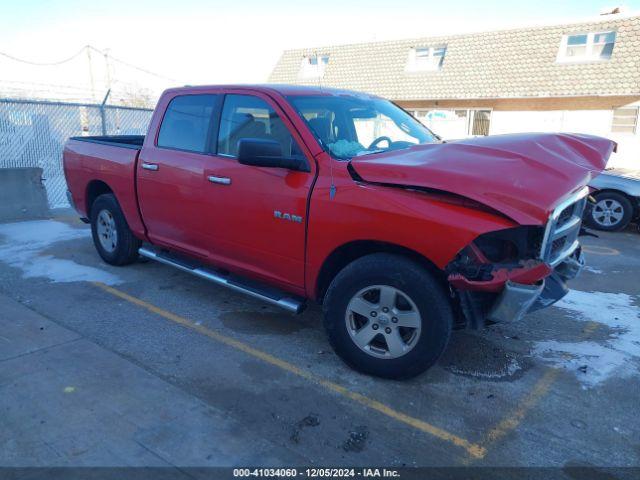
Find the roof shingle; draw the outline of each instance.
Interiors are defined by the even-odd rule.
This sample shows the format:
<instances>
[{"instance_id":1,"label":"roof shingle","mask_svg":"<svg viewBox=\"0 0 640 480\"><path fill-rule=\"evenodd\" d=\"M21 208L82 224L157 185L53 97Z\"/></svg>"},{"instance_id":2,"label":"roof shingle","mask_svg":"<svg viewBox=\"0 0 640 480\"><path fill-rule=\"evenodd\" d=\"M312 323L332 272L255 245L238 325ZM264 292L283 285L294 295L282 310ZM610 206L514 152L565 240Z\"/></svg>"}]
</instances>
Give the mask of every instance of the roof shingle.
<instances>
[{"instance_id":1,"label":"roof shingle","mask_svg":"<svg viewBox=\"0 0 640 480\"><path fill-rule=\"evenodd\" d=\"M640 95L640 16L635 16L572 24L517 29L450 36L428 37L394 41L354 44L285 51L270 76L269 82L318 86L319 80L298 78L303 56L328 53L330 58L321 82L325 86L364 91L397 100L510 98L612 95ZM572 33L606 31L616 30L616 41L610 60L569 64L556 62L562 35ZM446 45L447 49L442 69L438 71L406 72L405 68L410 49L416 46L433 46Z\"/></svg>"}]
</instances>

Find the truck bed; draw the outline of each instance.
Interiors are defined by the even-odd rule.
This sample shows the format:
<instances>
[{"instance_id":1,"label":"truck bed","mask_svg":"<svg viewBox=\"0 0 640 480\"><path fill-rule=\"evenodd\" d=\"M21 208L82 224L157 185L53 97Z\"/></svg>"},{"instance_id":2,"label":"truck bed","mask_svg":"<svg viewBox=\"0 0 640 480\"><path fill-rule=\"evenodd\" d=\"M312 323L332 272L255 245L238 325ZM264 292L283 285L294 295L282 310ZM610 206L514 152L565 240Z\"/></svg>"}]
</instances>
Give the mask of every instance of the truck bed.
<instances>
[{"instance_id":1,"label":"truck bed","mask_svg":"<svg viewBox=\"0 0 640 480\"><path fill-rule=\"evenodd\" d=\"M65 145L63 155L63 162L68 188L72 195L72 202L81 217L89 218L90 214L88 204L92 198L101 193L106 188L112 191L118 200L133 232L144 238L144 227L140 218L135 190L136 169L138 156L143 144L145 136L141 135L116 135L112 136L79 136L70 138Z\"/></svg>"},{"instance_id":2,"label":"truck bed","mask_svg":"<svg viewBox=\"0 0 640 480\"><path fill-rule=\"evenodd\" d=\"M76 136L69 138L72 140L116 146L138 150L142 147L145 137L144 135L106 135L104 136Z\"/></svg>"}]
</instances>

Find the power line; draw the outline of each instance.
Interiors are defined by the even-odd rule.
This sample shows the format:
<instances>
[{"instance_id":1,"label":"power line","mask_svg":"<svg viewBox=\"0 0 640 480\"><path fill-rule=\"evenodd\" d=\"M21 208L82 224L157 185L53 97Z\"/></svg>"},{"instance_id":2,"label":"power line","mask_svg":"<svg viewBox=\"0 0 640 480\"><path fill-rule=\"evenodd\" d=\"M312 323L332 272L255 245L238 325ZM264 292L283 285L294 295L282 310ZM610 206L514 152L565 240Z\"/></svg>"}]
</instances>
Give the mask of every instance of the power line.
<instances>
[{"instance_id":1,"label":"power line","mask_svg":"<svg viewBox=\"0 0 640 480\"><path fill-rule=\"evenodd\" d=\"M77 52L73 55L63 60L58 61L54 62L35 62L28 60L22 59L6 53L0 51L0 55L10 59L18 62L36 66L54 66L63 64L68 62L74 59L83 53L88 46L84 46Z\"/></svg>"},{"instance_id":2,"label":"power line","mask_svg":"<svg viewBox=\"0 0 640 480\"><path fill-rule=\"evenodd\" d=\"M114 61L147 74L163 79L168 80L174 82L179 82L176 79L159 74L143 68L130 63L113 56L106 52L100 50L90 45L86 47L106 57L108 56L110 59Z\"/></svg>"},{"instance_id":3,"label":"power line","mask_svg":"<svg viewBox=\"0 0 640 480\"><path fill-rule=\"evenodd\" d=\"M53 62L35 62L30 60L22 59L4 52L0 52L0 55L12 60L22 63L37 66L54 66L66 63L74 59L83 53L88 49L93 51L103 56L128 67L152 76L173 82L180 83L179 81L173 78L160 74L154 72L125 61L111 55L107 52L101 50L91 45L86 45L71 56L62 60Z\"/></svg>"},{"instance_id":4,"label":"power line","mask_svg":"<svg viewBox=\"0 0 640 480\"><path fill-rule=\"evenodd\" d=\"M15 80L4 80L0 79L0 90L4 88L16 89L20 88L24 89L57 90L63 91L68 90L79 92L92 92L89 87L80 84L72 85L74 84L66 85L54 83L38 82ZM119 80L114 80L113 85L112 94L116 92L120 89L129 88L136 89L140 89L141 87L138 83ZM153 89L148 89L149 91L153 91ZM142 88L147 88L143 86Z\"/></svg>"},{"instance_id":5,"label":"power line","mask_svg":"<svg viewBox=\"0 0 640 480\"><path fill-rule=\"evenodd\" d=\"M18 88L21 86L35 86L37 89L42 87L59 89L76 90L90 91L90 89L85 86L76 84L77 85L66 85L54 83L48 83L27 81L17 80L0 80L0 87L4 84L15 84L19 87L8 87L11 88Z\"/></svg>"}]
</instances>

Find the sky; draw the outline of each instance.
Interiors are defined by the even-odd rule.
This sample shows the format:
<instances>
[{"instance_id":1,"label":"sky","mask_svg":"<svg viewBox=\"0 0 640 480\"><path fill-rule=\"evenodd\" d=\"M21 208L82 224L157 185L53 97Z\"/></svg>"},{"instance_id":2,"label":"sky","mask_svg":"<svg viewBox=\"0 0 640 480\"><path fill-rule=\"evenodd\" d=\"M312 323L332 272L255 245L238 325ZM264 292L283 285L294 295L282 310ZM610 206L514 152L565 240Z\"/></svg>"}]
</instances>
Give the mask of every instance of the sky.
<instances>
[{"instance_id":1,"label":"sky","mask_svg":"<svg viewBox=\"0 0 640 480\"><path fill-rule=\"evenodd\" d=\"M181 0L110 0L97 1L61 0L0 0L0 52L34 62L55 62L70 57L86 44L108 52L111 56L158 74L153 76L111 61L108 73L104 56L94 51L89 59L86 52L59 66L32 66L0 56L0 92L29 86L34 92L60 96L64 93L102 98L108 81L122 89L147 88L155 93L167 87L186 84L253 83L264 82L284 49L490 30L520 26L577 21L597 16L604 8L622 5L630 12L640 12L640 0L618 2L590 0L540 0L536 1L498 0L352 0L326 0L313 2L282 0L257 1Z\"/></svg>"}]
</instances>

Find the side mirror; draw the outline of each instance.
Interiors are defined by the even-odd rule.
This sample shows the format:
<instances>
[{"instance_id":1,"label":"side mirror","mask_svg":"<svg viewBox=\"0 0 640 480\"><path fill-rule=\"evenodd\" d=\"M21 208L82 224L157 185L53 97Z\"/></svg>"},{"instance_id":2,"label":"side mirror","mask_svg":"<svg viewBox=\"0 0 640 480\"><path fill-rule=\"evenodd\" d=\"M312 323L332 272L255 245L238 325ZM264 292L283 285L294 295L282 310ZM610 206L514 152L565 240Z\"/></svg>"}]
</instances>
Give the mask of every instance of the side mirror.
<instances>
[{"instance_id":1,"label":"side mirror","mask_svg":"<svg viewBox=\"0 0 640 480\"><path fill-rule=\"evenodd\" d=\"M306 161L300 158L292 157L284 157L280 143L276 141L267 139L245 138L238 141L238 160L240 164L263 167L282 168L291 170L304 171L309 171Z\"/></svg>"}]
</instances>

